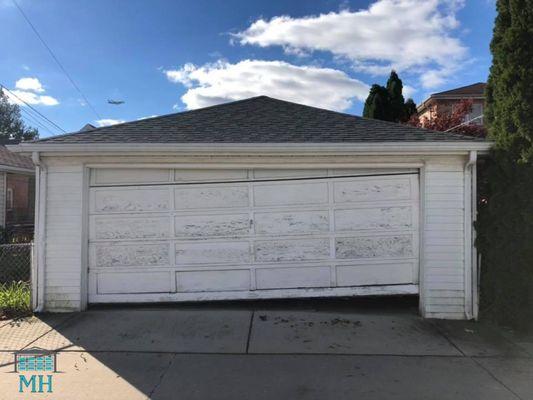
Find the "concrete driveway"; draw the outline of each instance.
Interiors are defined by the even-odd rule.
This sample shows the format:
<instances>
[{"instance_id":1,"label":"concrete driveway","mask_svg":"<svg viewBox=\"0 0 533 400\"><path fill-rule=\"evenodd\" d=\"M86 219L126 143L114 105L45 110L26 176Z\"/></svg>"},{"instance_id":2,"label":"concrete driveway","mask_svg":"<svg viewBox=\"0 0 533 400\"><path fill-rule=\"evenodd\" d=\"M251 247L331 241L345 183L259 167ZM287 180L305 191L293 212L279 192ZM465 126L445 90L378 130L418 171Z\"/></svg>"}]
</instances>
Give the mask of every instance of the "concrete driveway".
<instances>
[{"instance_id":1,"label":"concrete driveway","mask_svg":"<svg viewBox=\"0 0 533 400\"><path fill-rule=\"evenodd\" d=\"M176 306L96 309L76 314L44 314L28 320L0 322L0 398L5 399L28 398L87 399L294 399L533 399L533 339L516 337L510 333L471 322L423 320L417 316L416 305L408 301L395 299L386 301L343 300L191 305ZM56 350L58 372L53 374L53 394L41 393L31 395L19 393L19 374L14 372L13 351L34 347Z\"/></svg>"}]
</instances>

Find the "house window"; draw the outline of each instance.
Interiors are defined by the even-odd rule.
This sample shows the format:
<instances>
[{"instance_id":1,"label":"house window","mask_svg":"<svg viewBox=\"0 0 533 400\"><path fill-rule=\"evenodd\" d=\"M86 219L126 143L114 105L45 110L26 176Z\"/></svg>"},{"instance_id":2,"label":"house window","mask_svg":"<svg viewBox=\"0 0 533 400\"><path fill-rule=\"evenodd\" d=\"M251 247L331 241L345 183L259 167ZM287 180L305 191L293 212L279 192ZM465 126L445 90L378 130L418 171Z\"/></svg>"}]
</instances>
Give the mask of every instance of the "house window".
<instances>
[{"instance_id":1,"label":"house window","mask_svg":"<svg viewBox=\"0 0 533 400\"><path fill-rule=\"evenodd\" d=\"M479 103L475 103L473 104L472 105L472 110L466 117L466 121L472 121L472 123L478 125L482 125L483 123L483 119L482 114L483 116L483 105Z\"/></svg>"},{"instance_id":2,"label":"house window","mask_svg":"<svg viewBox=\"0 0 533 400\"><path fill-rule=\"evenodd\" d=\"M7 188L6 193L6 209L8 210L12 210L13 208L13 192L12 188Z\"/></svg>"}]
</instances>

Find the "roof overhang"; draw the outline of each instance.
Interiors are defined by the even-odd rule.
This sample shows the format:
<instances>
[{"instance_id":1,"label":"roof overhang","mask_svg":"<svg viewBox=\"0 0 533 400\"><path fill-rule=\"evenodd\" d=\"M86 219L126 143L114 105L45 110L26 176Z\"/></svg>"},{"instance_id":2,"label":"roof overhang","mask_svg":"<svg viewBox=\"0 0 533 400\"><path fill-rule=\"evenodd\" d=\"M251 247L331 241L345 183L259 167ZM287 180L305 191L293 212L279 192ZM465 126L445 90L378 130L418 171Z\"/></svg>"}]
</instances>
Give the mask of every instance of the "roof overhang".
<instances>
[{"instance_id":1,"label":"roof overhang","mask_svg":"<svg viewBox=\"0 0 533 400\"><path fill-rule=\"evenodd\" d=\"M126 154L136 155L187 154L278 154L282 155L299 154L380 155L398 155L443 154L464 154L470 151L488 152L493 143L488 141L430 141L403 142L363 142L327 143L156 143L98 143L72 144L22 143L18 145L8 146L12 152L29 154L36 152L46 155L69 156L81 155Z\"/></svg>"},{"instance_id":2,"label":"roof overhang","mask_svg":"<svg viewBox=\"0 0 533 400\"><path fill-rule=\"evenodd\" d=\"M0 172L16 173L23 174L34 174L35 170L32 168L25 168L12 166L6 165L0 165Z\"/></svg>"},{"instance_id":3,"label":"roof overhang","mask_svg":"<svg viewBox=\"0 0 533 400\"><path fill-rule=\"evenodd\" d=\"M472 94L470 95L432 95L421 103L419 105L417 108L417 112L420 113L426 109L431 103L436 102L440 100L458 100L456 101L465 100L483 100L486 98L482 93L481 95L477 94Z\"/></svg>"}]
</instances>

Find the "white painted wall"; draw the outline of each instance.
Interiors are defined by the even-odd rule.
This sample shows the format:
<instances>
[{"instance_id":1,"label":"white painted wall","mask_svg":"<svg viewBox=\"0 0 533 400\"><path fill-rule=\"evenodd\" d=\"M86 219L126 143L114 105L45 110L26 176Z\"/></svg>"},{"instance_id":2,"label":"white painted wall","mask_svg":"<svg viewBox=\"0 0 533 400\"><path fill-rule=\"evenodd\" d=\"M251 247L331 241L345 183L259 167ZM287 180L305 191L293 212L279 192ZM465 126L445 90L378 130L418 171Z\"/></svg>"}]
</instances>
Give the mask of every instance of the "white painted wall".
<instances>
[{"instance_id":1,"label":"white painted wall","mask_svg":"<svg viewBox=\"0 0 533 400\"><path fill-rule=\"evenodd\" d=\"M225 163L246 168L268 163L279 168L286 166L294 169L299 165L332 165L338 164L344 167L350 164L379 168L389 165L400 168L402 164L411 169L416 164L421 166L421 266L421 312L425 317L465 319L465 278L464 247L465 243L464 220L465 214L464 189L465 185L464 168L468 156L447 156L337 156L267 157L256 156L244 157L227 157L183 156L179 158L166 156L128 157L95 156L91 157L70 157L48 156L41 158L47 167L47 186L44 247L45 253L45 311L68 311L79 310L85 308L86 290L85 280L87 255L86 250L87 228L83 210L87 205L86 171L88 166L114 166L139 167L141 163L178 168L180 163L200 165L204 169L210 166L215 170ZM43 200L41 191L39 201Z\"/></svg>"}]
</instances>

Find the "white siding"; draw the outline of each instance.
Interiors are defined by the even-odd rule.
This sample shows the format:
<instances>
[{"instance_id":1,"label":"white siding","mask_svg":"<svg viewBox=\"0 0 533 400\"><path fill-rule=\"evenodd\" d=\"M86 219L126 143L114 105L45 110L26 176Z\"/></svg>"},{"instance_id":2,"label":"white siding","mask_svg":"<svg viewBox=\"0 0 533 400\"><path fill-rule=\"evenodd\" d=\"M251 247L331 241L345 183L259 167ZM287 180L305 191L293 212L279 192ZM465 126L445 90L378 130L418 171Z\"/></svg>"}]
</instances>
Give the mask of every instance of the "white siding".
<instances>
[{"instance_id":1,"label":"white siding","mask_svg":"<svg viewBox=\"0 0 533 400\"><path fill-rule=\"evenodd\" d=\"M51 311L66 311L79 310L81 306L81 291L82 239L82 183L83 177L81 164L77 165L69 165L49 166L47 176L47 198L45 222L45 261L46 265L45 278L45 309Z\"/></svg>"},{"instance_id":2,"label":"white siding","mask_svg":"<svg viewBox=\"0 0 533 400\"><path fill-rule=\"evenodd\" d=\"M460 319L465 318L465 298L464 245L465 241L464 232L464 167L465 159L457 157L436 161L429 160L426 165L425 172L425 210L423 234L422 266L424 264L422 290L422 313L429 318L439 318Z\"/></svg>"}]
</instances>

